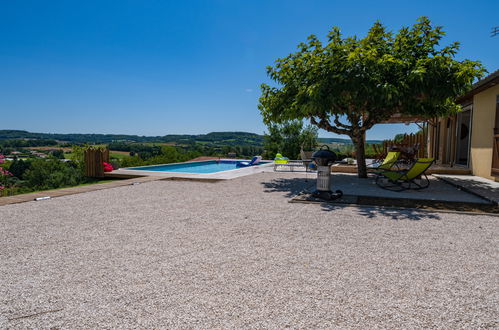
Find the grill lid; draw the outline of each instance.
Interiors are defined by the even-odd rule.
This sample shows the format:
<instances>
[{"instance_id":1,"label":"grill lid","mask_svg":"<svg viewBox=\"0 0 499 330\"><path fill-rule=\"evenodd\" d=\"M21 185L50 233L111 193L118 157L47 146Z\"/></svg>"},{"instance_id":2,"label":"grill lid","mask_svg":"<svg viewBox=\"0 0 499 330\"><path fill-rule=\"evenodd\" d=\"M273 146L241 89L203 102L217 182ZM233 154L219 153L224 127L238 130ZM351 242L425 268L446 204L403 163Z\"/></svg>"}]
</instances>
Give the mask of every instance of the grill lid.
<instances>
[{"instance_id":1,"label":"grill lid","mask_svg":"<svg viewBox=\"0 0 499 330\"><path fill-rule=\"evenodd\" d=\"M329 163L333 163L336 159L337 157L335 153L331 151L327 145L323 145L321 148L312 155L312 159L316 161L319 165L326 165Z\"/></svg>"}]
</instances>

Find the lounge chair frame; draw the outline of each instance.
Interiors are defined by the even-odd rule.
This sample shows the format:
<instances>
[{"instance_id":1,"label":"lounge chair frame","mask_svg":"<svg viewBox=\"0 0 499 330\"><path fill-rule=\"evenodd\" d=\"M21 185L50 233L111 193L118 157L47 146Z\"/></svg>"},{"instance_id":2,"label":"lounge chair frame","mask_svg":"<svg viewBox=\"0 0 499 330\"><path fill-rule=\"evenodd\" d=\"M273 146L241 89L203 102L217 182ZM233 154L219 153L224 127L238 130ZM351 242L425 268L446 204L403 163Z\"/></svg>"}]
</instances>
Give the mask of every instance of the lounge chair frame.
<instances>
[{"instance_id":1,"label":"lounge chair frame","mask_svg":"<svg viewBox=\"0 0 499 330\"><path fill-rule=\"evenodd\" d=\"M388 170L392 170L393 166L396 166L398 170L399 156L400 158L400 152L389 152L378 166L374 167L368 167L368 172L376 174L380 174L378 173L381 172Z\"/></svg>"},{"instance_id":2,"label":"lounge chair frame","mask_svg":"<svg viewBox=\"0 0 499 330\"><path fill-rule=\"evenodd\" d=\"M430 184L430 182L426 174L427 169L434 163L434 158L430 158L426 159L419 159L413 163L411 167L406 170L401 171L385 170L377 173L375 184L384 189L394 191L402 191L410 189L417 190L428 188Z\"/></svg>"}]
</instances>

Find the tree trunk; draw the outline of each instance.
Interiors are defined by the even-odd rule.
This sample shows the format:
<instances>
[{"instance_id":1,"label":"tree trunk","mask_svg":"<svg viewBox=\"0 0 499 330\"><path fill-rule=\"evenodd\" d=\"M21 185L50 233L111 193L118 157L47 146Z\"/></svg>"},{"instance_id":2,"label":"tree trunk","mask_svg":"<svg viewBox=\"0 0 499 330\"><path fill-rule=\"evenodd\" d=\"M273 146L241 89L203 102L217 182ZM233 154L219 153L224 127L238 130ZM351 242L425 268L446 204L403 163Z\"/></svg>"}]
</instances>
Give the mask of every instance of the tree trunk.
<instances>
[{"instance_id":1,"label":"tree trunk","mask_svg":"<svg viewBox=\"0 0 499 330\"><path fill-rule=\"evenodd\" d=\"M358 137L352 137L352 139L355 145L356 155L357 164L358 170L358 177L361 178L367 178L367 170L365 154L365 132L360 132Z\"/></svg>"}]
</instances>

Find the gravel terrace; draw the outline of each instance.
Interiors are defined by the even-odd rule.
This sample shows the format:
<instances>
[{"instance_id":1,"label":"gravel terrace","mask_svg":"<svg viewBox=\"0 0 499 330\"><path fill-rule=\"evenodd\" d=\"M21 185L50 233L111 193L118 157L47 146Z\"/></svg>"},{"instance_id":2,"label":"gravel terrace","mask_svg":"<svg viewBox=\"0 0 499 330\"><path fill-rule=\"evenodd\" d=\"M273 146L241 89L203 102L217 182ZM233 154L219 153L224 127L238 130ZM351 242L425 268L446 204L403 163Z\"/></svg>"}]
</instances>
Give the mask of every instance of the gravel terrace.
<instances>
[{"instance_id":1,"label":"gravel terrace","mask_svg":"<svg viewBox=\"0 0 499 330\"><path fill-rule=\"evenodd\" d=\"M218 183L159 181L0 207L0 328L318 328L499 328L499 308L499 217L362 207L323 206L316 204L288 204L291 196L314 182L304 182L303 173L260 173Z\"/></svg>"}]
</instances>

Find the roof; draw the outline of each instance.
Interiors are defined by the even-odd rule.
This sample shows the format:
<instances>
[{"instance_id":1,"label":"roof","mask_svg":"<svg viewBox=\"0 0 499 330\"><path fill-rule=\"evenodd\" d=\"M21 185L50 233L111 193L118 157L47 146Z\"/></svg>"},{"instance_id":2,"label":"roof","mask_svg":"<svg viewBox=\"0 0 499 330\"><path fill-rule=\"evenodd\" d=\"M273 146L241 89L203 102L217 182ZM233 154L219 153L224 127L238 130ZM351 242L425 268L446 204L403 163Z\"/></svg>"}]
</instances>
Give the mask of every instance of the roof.
<instances>
[{"instance_id":1,"label":"roof","mask_svg":"<svg viewBox=\"0 0 499 330\"><path fill-rule=\"evenodd\" d=\"M470 91L462 97L458 98L457 102L462 103L468 100L474 96L475 95L489 88L498 84L499 84L499 69L489 75L475 83L472 87Z\"/></svg>"},{"instance_id":2,"label":"roof","mask_svg":"<svg viewBox=\"0 0 499 330\"><path fill-rule=\"evenodd\" d=\"M381 122L379 122L383 124L398 123L411 123L422 122L427 121L422 117L414 116L399 114L401 113L398 113L394 114L388 119Z\"/></svg>"}]
</instances>

